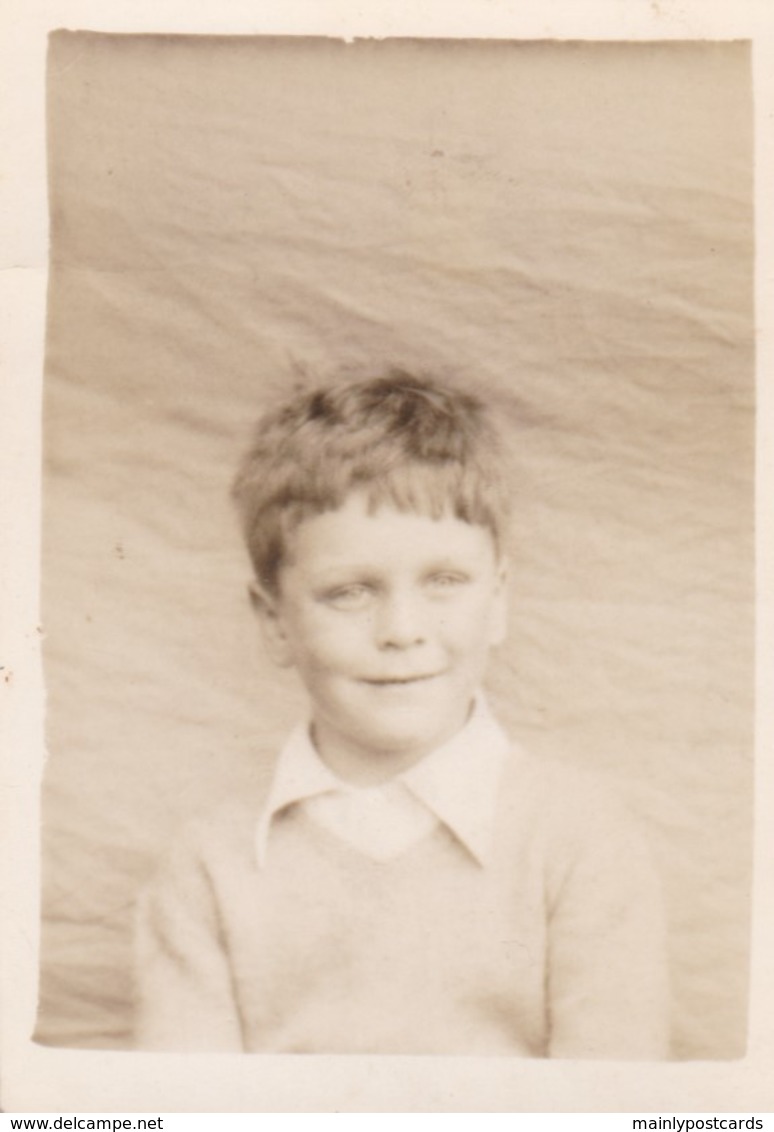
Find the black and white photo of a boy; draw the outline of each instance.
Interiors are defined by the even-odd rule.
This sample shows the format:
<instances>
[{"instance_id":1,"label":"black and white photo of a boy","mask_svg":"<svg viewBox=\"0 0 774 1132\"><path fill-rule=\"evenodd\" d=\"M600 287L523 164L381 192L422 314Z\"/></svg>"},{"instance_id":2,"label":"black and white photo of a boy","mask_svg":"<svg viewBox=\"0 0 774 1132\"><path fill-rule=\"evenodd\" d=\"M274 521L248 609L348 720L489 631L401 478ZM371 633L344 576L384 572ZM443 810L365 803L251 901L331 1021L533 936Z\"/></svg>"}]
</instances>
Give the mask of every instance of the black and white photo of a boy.
<instances>
[{"instance_id":1,"label":"black and white photo of a boy","mask_svg":"<svg viewBox=\"0 0 774 1132\"><path fill-rule=\"evenodd\" d=\"M481 689L490 652L506 635L506 533L510 494L503 447L478 398L433 381L397 374L300 394L265 417L236 480L235 495L255 572L252 595L270 654L280 666L294 666L309 695L310 714L283 746L268 795L227 804L174 844L166 868L143 900L138 943L138 1048L289 1053L478 1054L649 1059L668 1052L668 1001L665 928L660 883L641 836L585 776L545 765L511 742L488 708Z\"/></svg>"}]
</instances>

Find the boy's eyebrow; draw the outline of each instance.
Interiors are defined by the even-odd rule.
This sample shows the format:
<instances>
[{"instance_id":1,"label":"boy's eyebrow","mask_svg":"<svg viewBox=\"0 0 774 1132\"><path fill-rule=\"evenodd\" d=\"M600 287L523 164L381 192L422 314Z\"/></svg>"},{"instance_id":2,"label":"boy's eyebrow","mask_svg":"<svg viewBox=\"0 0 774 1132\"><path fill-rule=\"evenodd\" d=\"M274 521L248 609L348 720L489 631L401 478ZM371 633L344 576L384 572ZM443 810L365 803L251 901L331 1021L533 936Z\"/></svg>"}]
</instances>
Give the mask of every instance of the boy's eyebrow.
<instances>
[{"instance_id":1,"label":"boy's eyebrow","mask_svg":"<svg viewBox=\"0 0 774 1132\"><path fill-rule=\"evenodd\" d=\"M381 578L375 573L368 573L357 571L347 572L347 573L313 580L314 588L324 589L357 584L377 585L381 582Z\"/></svg>"},{"instance_id":2,"label":"boy's eyebrow","mask_svg":"<svg viewBox=\"0 0 774 1132\"><path fill-rule=\"evenodd\" d=\"M313 568L310 572L311 581L316 585L336 584L357 579L358 580L378 579L379 573L378 568L372 564L358 563L342 563L338 565L334 564Z\"/></svg>"},{"instance_id":3,"label":"boy's eyebrow","mask_svg":"<svg viewBox=\"0 0 774 1132\"><path fill-rule=\"evenodd\" d=\"M356 576L358 580L370 580L377 581L382 577L382 572L377 564L363 562L345 563L339 564L333 563L316 568L311 571L311 577L314 584L324 584L350 580ZM420 573L425 574L443 570L469 571L475 565L460 553L456 555L442 555L420 565Z\"/></svg>"}]
</instances>

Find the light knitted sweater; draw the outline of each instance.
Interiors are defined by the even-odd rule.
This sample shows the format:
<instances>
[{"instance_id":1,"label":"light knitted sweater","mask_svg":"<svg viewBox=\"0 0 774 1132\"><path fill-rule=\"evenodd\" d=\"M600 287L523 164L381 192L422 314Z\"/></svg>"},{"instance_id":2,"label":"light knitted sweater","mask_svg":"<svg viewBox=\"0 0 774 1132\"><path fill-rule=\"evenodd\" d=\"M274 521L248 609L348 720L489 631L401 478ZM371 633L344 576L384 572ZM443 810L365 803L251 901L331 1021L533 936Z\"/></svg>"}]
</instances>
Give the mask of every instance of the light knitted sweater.
<instances>
[{"instance_id":1,"label":"light knitted sweater","mask_svg":"<svg viewBox=\"0 0 774 1132\"><path fill-rule=\"evenodd\" d=\"M255 831L261 800L224 807L188 829L141 900L138 919L137 1046L142 1049L389 1054L458 1054L651 1059L667 1054L667 997L661 893L647 853L631 826L591 778L558 765L543 763L519 751L509 760L501 787L491 860L483 867L443 824L395 859L374 861L319 826L297 805L280 812L272 823L270 853L265 870L256 862Z\"/></svg>"}]
</instances>

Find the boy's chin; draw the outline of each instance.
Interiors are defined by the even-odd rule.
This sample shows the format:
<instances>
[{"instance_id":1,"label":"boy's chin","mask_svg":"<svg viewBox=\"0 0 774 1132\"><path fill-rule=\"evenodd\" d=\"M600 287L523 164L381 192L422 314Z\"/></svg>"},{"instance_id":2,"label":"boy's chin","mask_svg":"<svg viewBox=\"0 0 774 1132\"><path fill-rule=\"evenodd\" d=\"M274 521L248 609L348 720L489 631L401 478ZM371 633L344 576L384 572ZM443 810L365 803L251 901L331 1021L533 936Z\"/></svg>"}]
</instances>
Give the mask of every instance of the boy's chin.
<instances>
[{"instance_id":1,"label":"boy's chin","mask_svg":"<svg viewBox=\"0 0 774 1132\"><path fill-rule=\"evenodd\" d=\"M381 783L410 769L453 737L464 725L466 716L455 719L456 712L446 712L440 717L434 714L422 720L420 713L406 713L388 720L371 717L367 726L341 726L331 728L316 728L316 740L319 753L336 775L359 785L373 785Z\"/></svg>"},{"instance_id":2,"label":"boy's chin","mask_svg":"<svg viewBox=\"0 0 774 1132\"><path fill-rule=\"evenodd\" d=\"M365 729L358 737L358 744L365 758L384 761L417 761L453 737L464 723L464 718L450 726L448 716L441 722L428 722L424 726L420 720L406 720L403 726Z\"/></svg>"}]
</instances>

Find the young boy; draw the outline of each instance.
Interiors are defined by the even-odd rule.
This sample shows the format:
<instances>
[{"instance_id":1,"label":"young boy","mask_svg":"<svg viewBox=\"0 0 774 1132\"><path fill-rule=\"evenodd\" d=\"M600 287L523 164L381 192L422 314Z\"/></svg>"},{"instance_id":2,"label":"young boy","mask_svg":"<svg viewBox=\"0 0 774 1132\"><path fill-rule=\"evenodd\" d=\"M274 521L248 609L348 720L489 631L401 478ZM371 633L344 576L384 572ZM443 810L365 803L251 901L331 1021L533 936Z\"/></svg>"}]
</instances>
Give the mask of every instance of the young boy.
<instances>
[{"instance_id":1,"label":"young boy","mask_svg":"<svg viewBox=\"0 0 774 1132\"><path fill-rule=\"evenodd\" d=\"M504 639L506 571L504 540L509 491L496 435L478 400L430 381L396 374L300 395L263 419L235 483L235 494L256 576L250 595L274 661L295 667L310 697L310 717L285 743L266 797L238 801L196 824L178 842L141 904L138 928L138 1048L324 1053L459 1054L648 1059L665 1056L667 1012L660 892L645 850L625 820L585 775L532 758L508 739L488 709L481 691L489 650Z\"/></svg>"}]
</instances>

